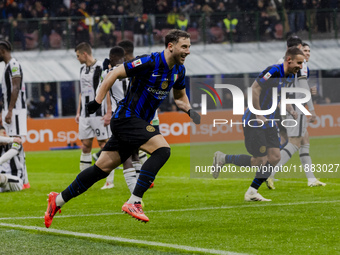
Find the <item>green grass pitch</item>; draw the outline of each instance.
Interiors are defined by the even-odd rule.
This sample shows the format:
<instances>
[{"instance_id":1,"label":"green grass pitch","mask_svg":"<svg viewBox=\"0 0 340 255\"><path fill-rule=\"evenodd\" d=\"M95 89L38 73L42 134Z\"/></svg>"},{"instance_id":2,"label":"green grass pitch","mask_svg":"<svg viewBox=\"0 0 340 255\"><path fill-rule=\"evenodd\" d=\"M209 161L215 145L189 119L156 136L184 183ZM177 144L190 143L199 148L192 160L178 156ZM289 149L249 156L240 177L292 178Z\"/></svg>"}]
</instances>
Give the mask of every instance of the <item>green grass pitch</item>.
<instances>
[{"instance_id":1,"label":"green grass pitch","mask_svg":"<svg viewBox=\"0 0 340 255\"><path fill-rule=\"evenodd\" d=\"M259 191L263 196L274 200L266 203L243 201L244 195L252 180L248 178L228 178L214 179L210 176L206 178L190 178L190 145L172 145L172 156L156 177L155 187L147 192L144 197L146 215L151 219L146 225L121 212L121 207L128 198L129 193L123 177L122 170L117 170L115 176L115 187L110 190L100 190L105 180L97 183L82 195L72 200L62 208L62 213L56 216L50 228L46 229L43 222L43 217L47 204L47 194L51 191L60 192L70 184L79 172L79 163L80 151L31 152L26 154L31 188L20 192L0 193L0 254L164 254L293 254L340 254L340 232L339 228L340 212L340 180L336 178L322 179L328 186L309 188L305 178L286 179L281 173L277 174L276 190L268 190L264 184ZM311 155L314 163L340 163L340 137L311 138ZM200 147L212 160L212 151L219 150L238 153L246 153L243 142L209 144ZM295 154L291 162L298 164L299 160Z\"/></svg>"}]
</instances>

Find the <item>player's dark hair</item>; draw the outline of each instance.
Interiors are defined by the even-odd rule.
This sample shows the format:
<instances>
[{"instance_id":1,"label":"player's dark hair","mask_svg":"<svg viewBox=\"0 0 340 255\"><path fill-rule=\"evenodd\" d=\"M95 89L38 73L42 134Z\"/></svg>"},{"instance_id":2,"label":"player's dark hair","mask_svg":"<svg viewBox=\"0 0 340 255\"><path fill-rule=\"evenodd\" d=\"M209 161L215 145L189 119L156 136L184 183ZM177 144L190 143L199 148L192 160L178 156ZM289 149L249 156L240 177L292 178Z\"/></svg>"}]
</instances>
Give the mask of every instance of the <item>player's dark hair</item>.
<instances>
[{"instance_id":1,"label":"player's dark hair","mask_svg":"<svg viewBox=\"0 0 340 255\"><path fill-rule=\"evenodd\" d=\"M290 58L295 59L295 56L300 55L305 56L304 54L299 48L295 47L291 47L287 49L285 56L285 60L287 60L288 57L292 57Z\"/></svg>"},{"instance_id":2,"label":"player's dark hair","mask_svg":"<svg viewBox=\"0 0 340 255\"><path fill-rule=\"evenodd\" d=\"M0 130L4 130L5 129L1 124L0 126Z\"/></svg>"},{"instance_id":3,"label":"player's dark hair","mask_svg":"<svg viewBox=\"0 0 340 255\"><path fill-rule=\"evenodd\" d=\"M180 30L176 29L171 29L165 37L165 48L167 48L170 42L176 44L179 40L179 38L190 38L190 34L185 31Z\"/></svg>"},{"instance_id":4,"label":"player's dark hair","mask_svg":"<svg viewBox=\"0 0 340 255\"><path fill-rule=\"evenodd\" d=\"M310 45L308 43L304 42L302 44L303 47L307 46L310 47Z\"/></svg>"},{"instance_id":5,"label":"player's dark hair","mask_svg":"<svg viewBox=\"0 0 340 255\"><path fill-rule=\"evenodd\" d=\"M288 38L287 41L287 48L288 48L300 45L301 43L302 45L302 40L297 36L292 36Z\"/></svg>"},{"instance_id":6,"label":"player's dark hair","mask_svg":"<svg viewBox=\"0 0 340 255\"><path fill-rule=\"evenodd\" d=\"M117 46L113 47L110 51L110 56L113 55L114 55L121 58L124 57L125 53L123 48L119 46Z\"/></svg>"},{"instance_id":7,"label":"player's dark hair","mask_svg":"<svg viewBox=\"0 0 340 255\"><path fill-rule=\"evenodd\" d=\"M75 48L75 52L78 51L82 53L85 52L89 55L93 54L92 53L92 50L90 44L86 42L81 42L83 43L79 43Z\"/></svg>"},{"instance_id":8,"label":"player's dark hair","mask_svg":"<svg viewBox=\"0 0 340 255\"><path fill-rule=\"evenodd\" d=\"M0 40L0 46L1 48L6 50L7 51L12 51L12 46L10 42L6 40Z\"/></svg>"},{"instance_id":9,"label":"player's dark hair","mask_svg":"<svg viewBox=\"0 0 340 255\"><path fill-rule=\"evenodd\" d=\"M133 42L129 40L124 40L120 42L119 41L118 46L119 46L123 48L125 50L126 54L128 54L133 55L134 47Z\"/></svg>"}]
</instances>

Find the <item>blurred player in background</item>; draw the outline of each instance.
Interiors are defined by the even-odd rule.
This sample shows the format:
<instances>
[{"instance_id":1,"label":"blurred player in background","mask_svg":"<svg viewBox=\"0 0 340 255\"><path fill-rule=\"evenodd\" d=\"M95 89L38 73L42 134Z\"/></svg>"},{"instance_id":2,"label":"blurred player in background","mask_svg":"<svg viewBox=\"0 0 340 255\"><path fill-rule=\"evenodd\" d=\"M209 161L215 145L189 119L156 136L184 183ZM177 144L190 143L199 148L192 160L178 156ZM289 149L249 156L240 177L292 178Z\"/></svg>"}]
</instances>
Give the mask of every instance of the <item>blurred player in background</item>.
<instances>
[{"instance_id":1,"label":"blurred player in background","mask_svg":"<svg viewBox=\"0 0 340 255\"><path fill-rule=\"evenodd\" d=\"M267 115L256 115L247 108L242 119L247 124L243 127L245 139L245 145L248 152L253 156L245 155L227 155L219 151L215 152L213 163L215 170L212 174L216 179L219 174L219 170L226 164L233 164L239 166L247 167L258 166L258 170L252 183L245 194L244 201L271 201L258 193L259 188L267 179L270 175L270 171L280 160L280 143L277 131L277 127L275 121L268 121L268 119L274 119L275 113ZM287 49L283 64L269 66L258 76L252 85L253 107L258 110L269 110L273 102L272 88L276 87L280 90L284 87L288 87L294 82L294 76L302 67L304 60L304 55L302 51L296 47ZM292 115L296 114L291 106L287 105L287 109ZM258 119L252 126L248 125L248 121ZM281 97L278 97L279 104Z\"/></svg>"},{"instance_id":2,"label":"blurred player in background","mask_svg":"<svg viewBox=\"0 0 340 255\"><path fill-rule=\"evenodd\" d=\"M27 114L26 95L26 91L25 84L23 78L23 72L21 66L17 60L11 56L12 46L9 42L5 40L0 40L0 62L5 61L5 67L3 75L2 86L2 94L3 102L2 117L0 118L5 129L7 134L11 137L22 137L27 135ZM26 166L24 172L24 184L23 188L30 188Z\"/></svg>"},{"instance_id":3,"label":"blurred player in background","mask_svg":"<svg viewBox=\"0 0 340 255\"><path fill-rule=\"evenodd\" d=\"M49 195L47 211L45 213L45 226L50 227L54 216L66 202L84 192L99 180L106 178L111 171L129 158L134 150L140 148L148 152L151 156L143 165L135 188L127 202L123 205L122 210L135 218L144 222L149 222L148 217L144 214L141 204L143 196L158 173L170 156L170 147L162 135L150 123L157 109L173 88L175 102L179 108L188 114L196 124L200 124L200 115L192 109L185 91L185 70L184 63L185 59L190 53L190 34L184 31L176 30L170 30L165 37L165 49L162 53L157 52L139 57L132 61L124 63L109 73L104 80L96 98L86 106L90 113L94 112L100 107L107 92L117 79L133 77L128 93L120 103L118 108L112 117L110 125L113 134L105 146L97 162L92 166L81 172L71 184L62 193L51 192Z\"/></svg>"},{"instance_id":4,"label":"blurred player in background","mask_svg":"<svg viewBox=\"0 0 340 255\"><path fill-rule=\"evenodd\" d=\"M112 114L117 108L119 103L126 95L128 88L129 80L126 78L122 79L117 79L116 81L109 90L111 100L112 108ZM123 48L119 46L115 46L110 50L109 59L109 64L107 69L103 71L102 76L102 80L104 80L107 74L119 66L118 65L122 64L124 60L125 52ZM137 181L135 168L134 168L130 156L130 158L123 163L123 173L128 187L131 193L133 192L135 186ZM104 186L100 189L109 189L114 187L114 174L115 170L112 170L108 177L107 176ZM100 151L98 156L100 156L101 151ZM99 89L101 85L97 88ZM106 60L103 62L107 62Z\"/></svg>"},{"instance_id":5,"label":"blurred player in background","mask_svg":"<svg viewBox=\"0 0 340 255\"><path fill-rule=\"evenodd\" d=\"M147 160L147 156L146 152L140 150L133 153L131 157L133 168L135 169L136 173L136 180L138 179L140 172L141 167L145 162ZM124 49L125 53L124 61L130 61L134 59L134 45L132 41L126 40L121 41L117 44ZM158 111L156 111L154 117L151 122L152 126L154 126L158 131L159 129L159 124ZM151 189L154 185L154 181L150 186Z\"/></svg>"},{"instance_id":6,"label":"blurred player in background","mask_svg":"<svg viewBox=\"0 0 340 255\"><path fill-rule=\"evenodd\" d=\"M103 148L109 137L109 126L111 115L111 102L108 96L99 109L94 114L89 114L86 110L85 105L96 97L96 90L99 84L102 71L102 63L93 58L91 46L88 43L84 42L76 46L75 50L78 60L82 65L80 71L80 88L79 101L75 120L79 125L79 138L82 143L82 151L80 159L80 172L92 165L91 149L92 149L93 139L96 135L100 148Z\"/></svg>"},{"instance_id":7,"label":"blurred player in background","mask_svg":"<svg viewBox=\"0 0 340 255\"><path fill-rule=\"evenodd\" d=\"M314 174L311 169L312 167L312 161L309 152L310 149L309 136L307 129L308 125L308 122L314 122L316 118L316 114L314 108L312 97L307 103L308 108L312 115L308 121L307 117L303 114L299 108L294 109L298 114L297 121L297 125L294 127L287 127L286 129L288 138L288 142L285 147L281 151L281 159L277 166L281 166L287 163L295 152L299 151L300 160L308 181L308 187L325 186L326 184L316 179ZM295 78L293 86L310 90L307 79L309 78L309 69L307 63L310 57L310 48L308 44L304 43L300 40L298 43L297 47L301 48L305 55L305 60L302 68L297 74ZM274 177L277 171L273 171L271 175L266 182L269 189L275 189L274 182ZM291 98L304 98L305 95L301 93L293 93L288 96ZM292 119L293 117L288 115L284 118L288 119ZM298 39L292 38L296 41Z\"/></svg>"},{"instance_id":8,"label":"blurred player in background","mask_svg":"<svg viewBox=\"0 0 340 255\"><path fill-rule=\"evenodd\" d=\"M15 191L20 191L23 189L23 185L25 178L25 172L26 167L25 156L22 146L22 141L20 137L7 137L4 127L0 126L0 192Z\"/></svg>"}]
</instances>

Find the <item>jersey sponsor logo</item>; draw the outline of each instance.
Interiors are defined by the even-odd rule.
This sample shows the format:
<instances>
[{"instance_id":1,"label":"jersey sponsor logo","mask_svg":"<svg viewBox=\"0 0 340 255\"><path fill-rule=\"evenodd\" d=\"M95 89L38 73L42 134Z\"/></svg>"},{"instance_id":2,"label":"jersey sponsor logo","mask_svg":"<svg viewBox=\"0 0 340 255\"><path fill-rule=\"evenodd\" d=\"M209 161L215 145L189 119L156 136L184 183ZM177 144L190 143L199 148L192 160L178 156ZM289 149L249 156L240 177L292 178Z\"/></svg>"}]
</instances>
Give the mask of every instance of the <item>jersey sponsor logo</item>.
<instances>
[{"instance_id":1,"label":"jersey sponsor logo","mask_svg":"<svg viewBox=\"0 0 340 255\"><path fill-rule=\"evenodd\" d=\"M11 69L12 73L18 72L17 71L20 69L18 67L14 67Z\"/></svg>"},{"instance_id":2,"label":"jersey sponsor logo","mask_svg":"<svg viewBox=\"0 0 340 255\"><path fill-rule=\"evenodd\" d=\"M264 81L265 80L268 80L271 76L272 74L268 72L263 76Z\"/></svg>"},{"instance_id":3,"label":"jersey sponsor logo","mask_svg":"<svg viewBox=\"0 0 340 255\"><path fill-rule=\"evenodd\" d=\"M142 63L141 59L138 59L134 61L132 63L133 68L134 67L136 67L142 64Z\"/></svg>"},{"instance_id":4,"label":"jersey sponsor logo","mask_svg":"<svg viewBox=\"0 0 340 255\"><path fill-rule=\"evenodd\" d=\"M151 125L148 125L146 128L147 131L150 132L155 132L155 128Z\"/></svg>"}]
</instances>

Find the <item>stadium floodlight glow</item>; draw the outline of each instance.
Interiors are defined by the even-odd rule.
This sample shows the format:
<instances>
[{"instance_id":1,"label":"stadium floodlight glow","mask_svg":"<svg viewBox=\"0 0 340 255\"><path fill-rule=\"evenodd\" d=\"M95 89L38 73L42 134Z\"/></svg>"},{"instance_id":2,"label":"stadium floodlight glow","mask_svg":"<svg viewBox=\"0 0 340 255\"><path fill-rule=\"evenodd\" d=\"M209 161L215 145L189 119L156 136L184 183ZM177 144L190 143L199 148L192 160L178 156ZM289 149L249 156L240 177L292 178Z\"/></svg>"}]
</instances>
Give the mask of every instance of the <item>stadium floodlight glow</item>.
<instances>
[{"instance_id":1,"label":"stadium floodlight glow","mask_svg":"<svg viewBox=\"0 0 340 255\"><path fill-rule=\"evenodd\" d=\"M311 99L311 94L309 90L301 88L292 87L290 88L281 88L281 107L280 111L281 115L286 115L286 105L288 104L295 105L303 114L311 116L311 113L302 105L307 102ZM244 95L241 89L234 85L228 84L215 84L215 88L222 89L227 89L231 92L233 100L233 115L243 115L245 107L244 106ZM252 89L250 86L247 91L248 95L248 105L249 109L253 114L258 115L268 115L272 113L277 109L278 101L278 88L273 86L272 93L273 99L271 108L266 110L259 110L254 108L253 103ZM203 95L201 97L201 114L206 116L207 112L207 97ZM290 99L286 97L286 93L302 93L306 96L304 98L296 99Z\"/></svg>"}]
</instances>

